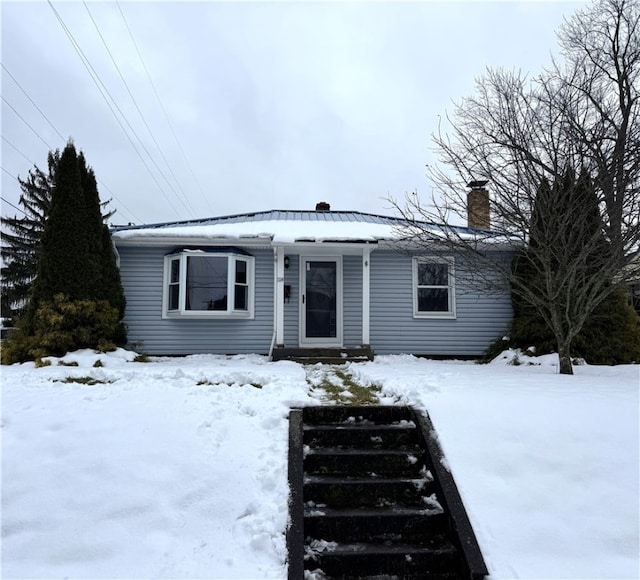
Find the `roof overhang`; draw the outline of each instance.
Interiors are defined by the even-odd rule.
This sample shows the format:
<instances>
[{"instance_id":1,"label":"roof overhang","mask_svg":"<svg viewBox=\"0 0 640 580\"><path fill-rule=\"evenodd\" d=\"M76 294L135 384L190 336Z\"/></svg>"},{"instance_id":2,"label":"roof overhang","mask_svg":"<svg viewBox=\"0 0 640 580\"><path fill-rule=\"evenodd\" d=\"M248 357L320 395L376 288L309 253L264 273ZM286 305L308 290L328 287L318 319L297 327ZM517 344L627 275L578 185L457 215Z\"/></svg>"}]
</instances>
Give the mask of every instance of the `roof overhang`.
<instances>
[{"instance_id":1,"label":"roof overhang","mask_svg":"<svg viewBox=\"0 0 640 580\"><path fill-rule=\"evenodd\" d=\"M253 247L272 247L272 240L268 237L220 237L198 236L182 236L160 235L156 236L148 235L139 236L133 235L129 235L126 237L120 237L115 233L111 235L114 242L118 247L129 246L165 246L169 245L174 246L179 245L224 246Z\"/></svg>"},{"instance_id":2,"label":"roof overhang","mask_svg":"<svg viewBox=\"0 0 640 580\"><path fill-rule=\"evenodd\" d=\"M234 247L250 249L271 248L282 248L284 252L291 254L300 254L317 255L321 254L362 255L364 249L378 247L378 241L374 240L342 241L327 240L313 241L308 240L288 242L276 242L269 239L259 238L211 238L195 237L191 238L179 237L156 237L144 236L140 238L130 237L123 239L113 239L117 247L159 247L164 246L185 247L189 246L206 247Z\"/></svg>"},{"instance_id":3,"label":"roof overhang","mask_svg":"<svg viewBox=\"0 0 640 580\"><path fill-rule=\"evenodd\" d=\"M186 245L205 246L231 246L252 248L269 247L289 248L290 252L307 248L341 249L345 251L372 246L397 250L419 251L427 248L439 251L443 249L456 250L445 234L433 229L426 237L406 229L380 224L303 222L254 222L246 224L230 224L209 226L187 227L134 228L117 230L112 233L112 238L116 246L182 246ZM478 251L502 251L514 248L514 240L504 235L482 231L471 231L460 234Z\"/></svg>"}]
</instances>

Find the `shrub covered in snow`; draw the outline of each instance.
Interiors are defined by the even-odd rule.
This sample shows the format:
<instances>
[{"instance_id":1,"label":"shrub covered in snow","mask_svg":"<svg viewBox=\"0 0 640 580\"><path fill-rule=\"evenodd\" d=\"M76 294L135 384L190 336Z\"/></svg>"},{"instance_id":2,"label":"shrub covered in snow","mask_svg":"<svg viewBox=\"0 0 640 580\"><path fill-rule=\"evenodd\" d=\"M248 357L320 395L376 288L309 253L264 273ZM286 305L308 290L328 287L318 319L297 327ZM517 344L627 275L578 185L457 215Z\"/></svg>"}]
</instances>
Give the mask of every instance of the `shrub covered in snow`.
<instances>
[{"instance_id":1,"label":"shrub covered in snow","mask_svg":"<svg viewBox=\"0 0 640 580\"><path fill-rule=\"evenodd\" d=\"M15 330L3 345L1 356L3 364L39 359L46 355L61 356L67 352L85 348L97 348L104 351L112 350L126 341L126 337L118 309L105 300L68 300L64 294L57 294L53 301L42 303L35 314L33 333L27 333L23 326Z\"/></svg>"}]
</instances>

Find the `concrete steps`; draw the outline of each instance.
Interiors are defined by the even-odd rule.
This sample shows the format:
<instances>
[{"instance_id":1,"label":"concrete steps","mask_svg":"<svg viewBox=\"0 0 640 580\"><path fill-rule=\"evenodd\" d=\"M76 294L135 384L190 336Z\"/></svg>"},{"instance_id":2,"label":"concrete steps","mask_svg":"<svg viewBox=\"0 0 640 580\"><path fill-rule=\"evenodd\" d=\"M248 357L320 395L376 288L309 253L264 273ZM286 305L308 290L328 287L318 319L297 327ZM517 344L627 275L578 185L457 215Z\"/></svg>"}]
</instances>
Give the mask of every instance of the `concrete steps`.
<instances>
[{"instance_id":1,"label":"concrete steps","mask_svg":"<svg viewBox=\"0 0 640 580\"><path fill-rule=\"evenodd\" d=\"M353 348L274 348L272 355L272 360L276 361L281 360L289 360L303 364L315 364L319 363L335 365L343 364L347 362L361 362L374 359L374 354L370 347L355 347Z\"/></svg>"},{"instance_id":2,"label":"concrete steps","mask_svg":"<svg viewBox=\"0 0 640 580\"><path fill-rule=\"evenodd\" d=\"M381 579L483 578L487 572L469 522L450 474L442 467L439 447L429 432L430 422L408 407L392 406L321 406L292 410L290 418L290 440L289 471L291 491L290 513L292 522L288 532L289 560L289 580L300 579L311 574L318 579Z\"/></svg>"}]
</instances>

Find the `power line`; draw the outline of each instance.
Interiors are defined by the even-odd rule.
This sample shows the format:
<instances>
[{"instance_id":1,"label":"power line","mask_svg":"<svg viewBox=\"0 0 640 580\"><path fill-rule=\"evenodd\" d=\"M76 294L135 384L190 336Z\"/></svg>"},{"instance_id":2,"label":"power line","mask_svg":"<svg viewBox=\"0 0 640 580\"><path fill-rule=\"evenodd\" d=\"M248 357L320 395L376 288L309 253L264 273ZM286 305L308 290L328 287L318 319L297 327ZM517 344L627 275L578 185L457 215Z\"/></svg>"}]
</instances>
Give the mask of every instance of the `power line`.
<instances>
[{"instance_id":1,"label":"power line","mask_svg":"<svg viewBox=\"0 0 640 580\"><path fill-rule=\"evenodd\" d=\"M105 185L103 181L96 177L96 179L104 191L105 190L110 193L111 197L117 201L126 211L133 219L139 223L143 223L143 220L140 220L124 203Z\"/></svg>"},{"instance_id":2,"label":"power line","mask_svg":"<svg viewBox=\"0 0 640 580\"><path fill-rule=\"evenodd\" d=\"M1 169L11 177L17 181L18 181L18 178L11 173L6 169L4 167L0 166L0 170Z\"/></svg>"},{"instance_id":3,"label":"power line","mask_svg":"<svg viewBox=\"0 0 640 580\"><path fill-rule=\"evenodd\" d=\"M3 135L2 136L2 140L6 142L9 145L27 161L35 165L32 160L31 160L20 150Z\"/></svg>"},{"instance_id":4,"label":"power line","mask_svg":"<svg viewBox=\"0 0 640 580\"><path fill-rule=\"evenodd\" d=\"M150 127L131 90L106 41L85 0L83 0L83 4L106 50L136 109L141 119L163 160L165 165L173 177L184 198L181 201L187 210L191 213L192 217L196 217L186 195L160 147ZM158 165L156 166L161 175L178 198L178 193L166 177Z\"/></svg>"},{"instance_id":5,"label":"power line","mask_svg":"<svg viewBox=\"0 0 640 580\"><path fill-rule=\"evenodd\" d=\"M51 127L58 135L62 141L66 140L45 114L29 95L7 68L4 63L0 63L3 69L9 76L28 99L38 111Z\"/></svg>"},{"instance_id":6,"label":"power line","mask_svg":"<svg viewBox=\"0 0 640 580\"><path fill-rule=\"evenodd\" d=\"M12 203L5 199L4 197L0 196L0 199L6 204L10 206L16 210L20 212L27 217L28 217L26 213L20 208L16 206ZM3 168L2 168L3 170L5 169Z\"/></svg>"},{"instance_id":7,"label":"power line","mask_svg":"<svg viewBox=\"0 0 640 580\"><path fill-rule=\"evenodd\" d=\"M176 215L179 216L177 210L151 170L145 159L142 156L114 109L109 99L111 100L130 129L144 148L144 145L133 128L128 121L104 84L75 39L62 18L53 5L51 0L47 1L75 50L99 91L117 122L150 175Z\"/></svg>"},{"instance_id":8,"label":"power line","mask_svg":"<svg viewBox=\"0 0 640 580\"><path fill-rule=\"evenodd\" d=\"M181 143L159 95L143 57L140 51L118 0L116 2L126 28L128 32L150 84L167 123L180 150L188 168L203 197L207 206L210 203L193 169Z\"/></svg>"},{"instance_id":9,"label":"power line","mask_svg":"<svg viewBox=\"0 0 640 580\"><path fill-rule=\"evenodd\" d=\"M39 134L18 112L5 98L4 96L1 96L2 101L15 113L32 132L51 150L52 148Z\"/></svg>"},{"instance_id":10,"label":"power line","mask_svg":"<svg viewBox=\"0 0 640 580\"><path fill-rule=\"evenodd\" d=\"M27 214L20 208L7 200L2 196L0 196L0 199L5 203L20 212L24 215L27 216ZM1 169L8 175L19 183L19 179L2 166L0 166L0 170Z\"/></svg>"},{"instance_id":11,"label":"power line","mask_svg":"<svg viewBox=\"0 0 640 580\"><path fill-rule=\"evenodd\" d=\"M110 190L102 180L96 177L96 179L103 189L107 191L111 194L112 198L116 200L132 218L142 224L142 221ZM37 164L16 146L3 135L2 136L2 140L6 142L9 145L28 162L37 167ZM9 174L17 180L19 181L18 178L13 176L14 175Z\"/></svg>"}]
</instances>

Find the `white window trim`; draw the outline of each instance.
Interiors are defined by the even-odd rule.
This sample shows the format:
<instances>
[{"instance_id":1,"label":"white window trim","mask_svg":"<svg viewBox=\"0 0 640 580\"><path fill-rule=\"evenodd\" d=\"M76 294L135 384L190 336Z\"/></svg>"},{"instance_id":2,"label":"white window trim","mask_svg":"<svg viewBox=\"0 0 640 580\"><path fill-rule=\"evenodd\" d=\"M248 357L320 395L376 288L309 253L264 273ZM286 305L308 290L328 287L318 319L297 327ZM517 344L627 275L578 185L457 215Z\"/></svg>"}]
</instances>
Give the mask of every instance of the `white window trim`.
<instances>
[{"instance_id":1,"label":"white window trim","mask_svg":"<svg viewBox=\"0 0 640 580\"><path fill-rule=\"evenodd\" d=\"M255 257L231 252L210 253L203 251L185 250L164 257L163 289L162 304L162 319L182 318L221 319L254 319L255 291ZM187 261L188 257L218 257L227 259L227 285L228 307L227 311L211 310L186 310L185 306L186 300L186 283ZM230 305L235 296L235 261L243 261L247 263L247 276L248 298L247 310L231 310ZM169 310L169 287L171 271L171 262L176 259L180 260L179 283L179 308L175 310Z\"/></svg>"},{"instance_id":2,"label":"white window trim","mask_svg":"<svg viewBox=\"0 0 640 580\"><path fill-rule=\"evenodd\" d=\"M423 319L456 319L455 278L455 261L453 257L447 256L415 256L412 261L412 287L413 309L413 317ZM444 264L448 264L448 310L441 312L424 312L418 310L418 263Z\"/></svg>"}]
</instances>

